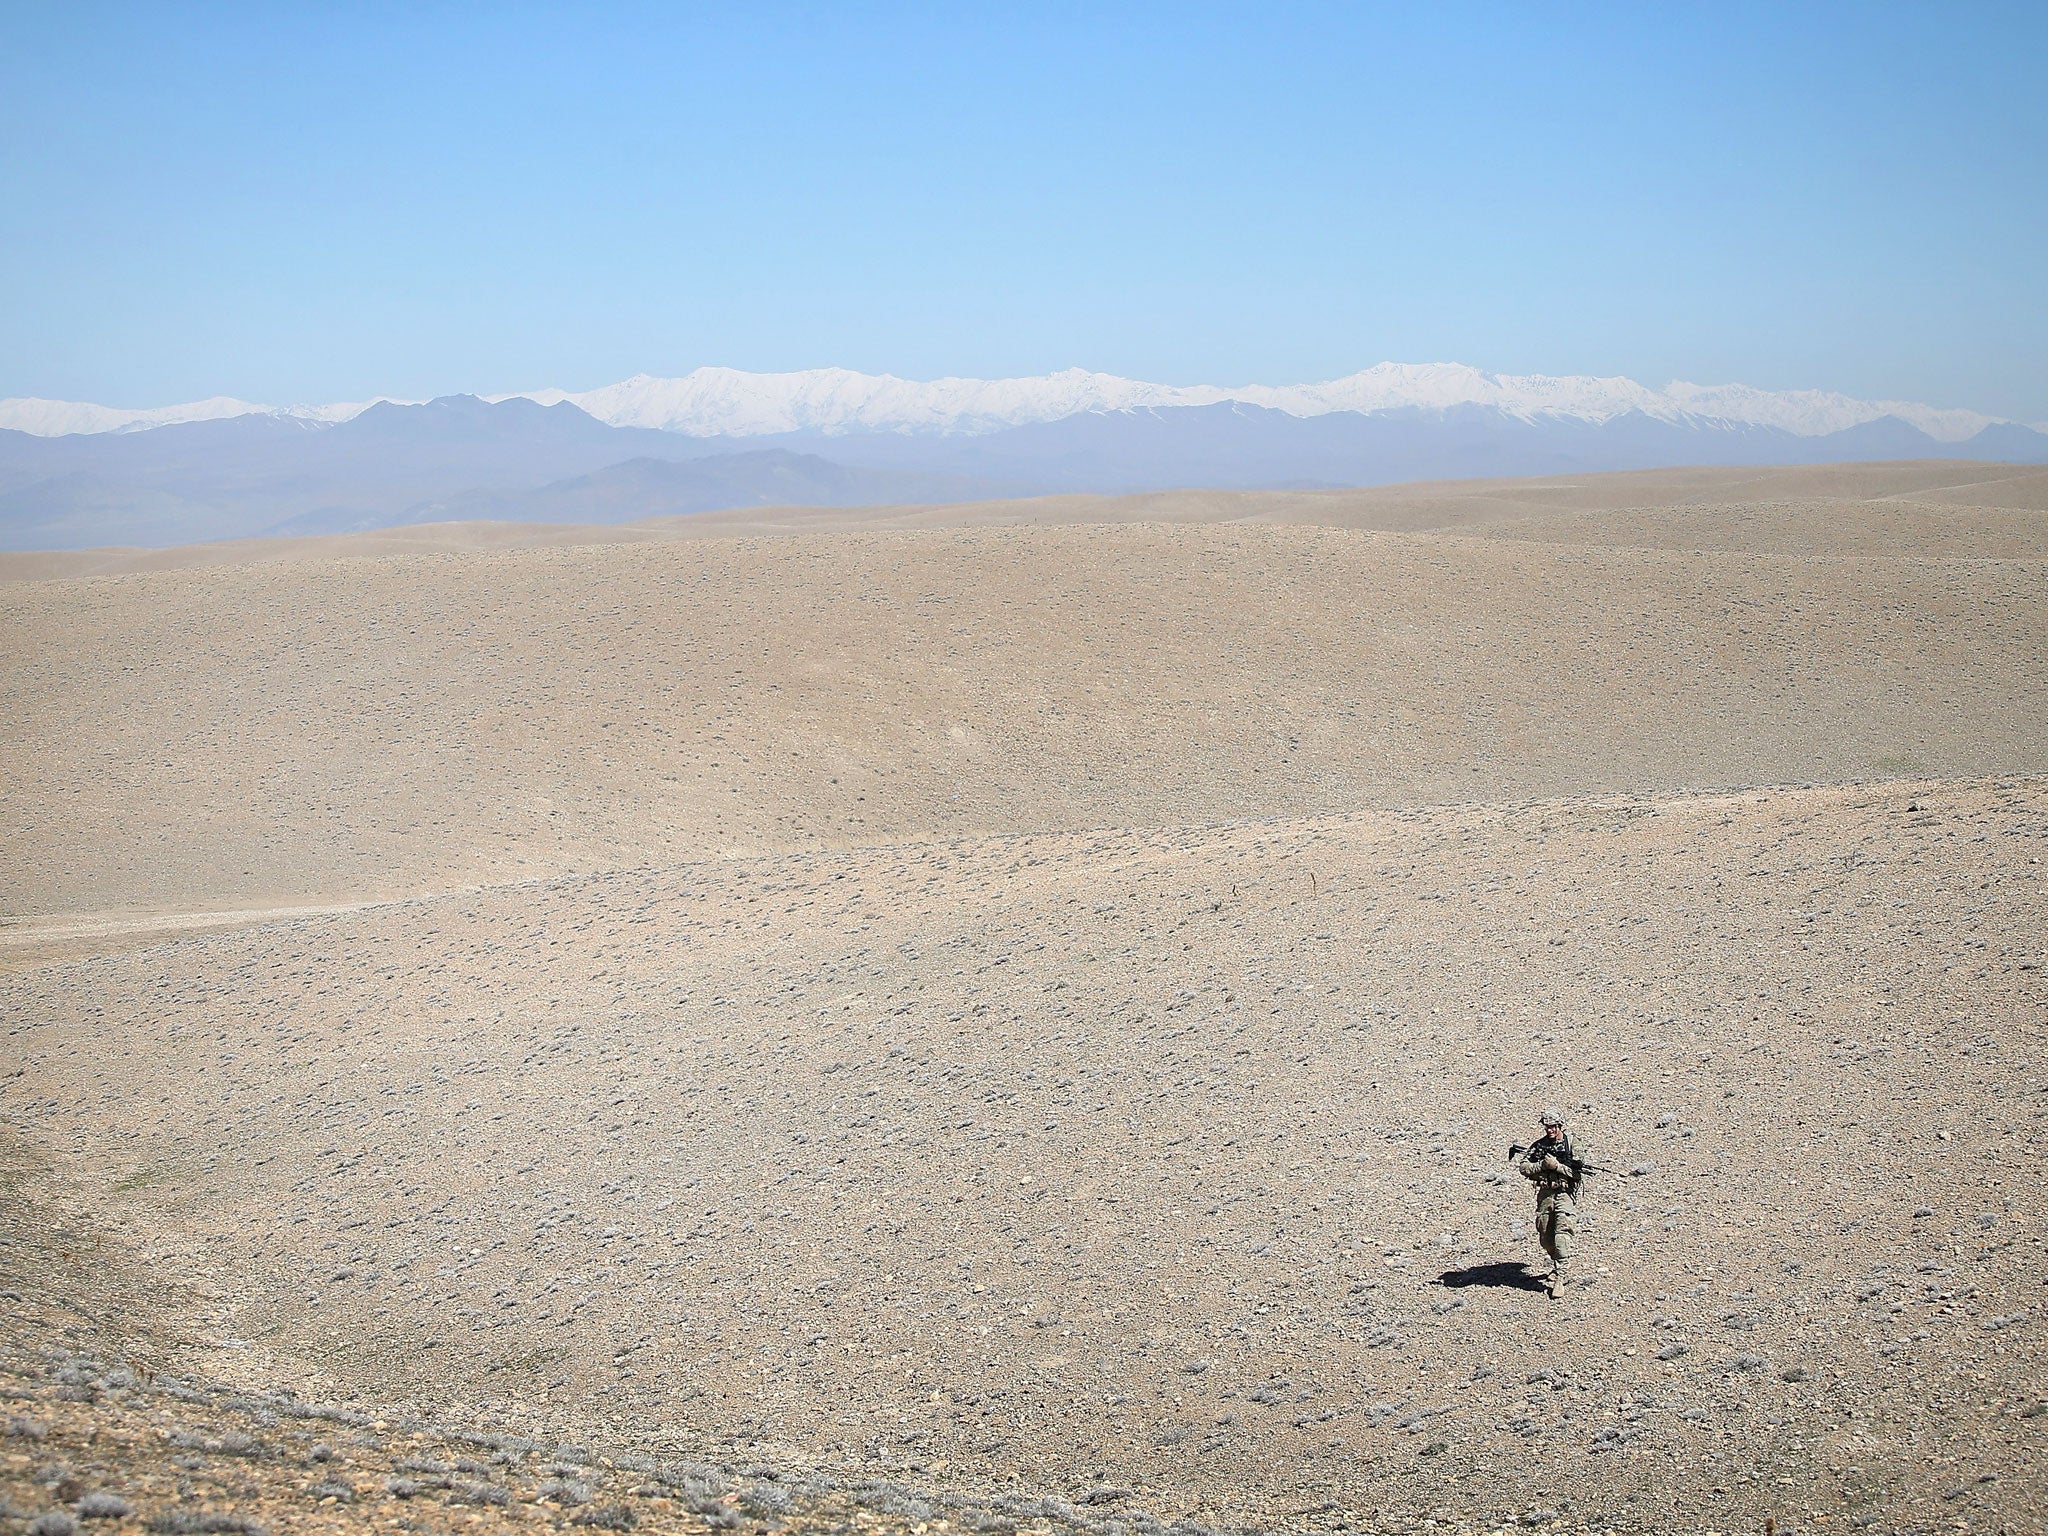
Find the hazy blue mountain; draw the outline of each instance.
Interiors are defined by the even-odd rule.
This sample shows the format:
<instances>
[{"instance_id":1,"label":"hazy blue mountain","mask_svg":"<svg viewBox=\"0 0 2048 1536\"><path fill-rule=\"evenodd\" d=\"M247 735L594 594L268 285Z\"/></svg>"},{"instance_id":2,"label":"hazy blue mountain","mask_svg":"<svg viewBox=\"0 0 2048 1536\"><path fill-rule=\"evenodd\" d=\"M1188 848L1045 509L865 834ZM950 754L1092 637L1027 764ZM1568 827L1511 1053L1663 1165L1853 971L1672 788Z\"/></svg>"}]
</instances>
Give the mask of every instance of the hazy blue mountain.
<instances>
[{"instance_id":1,"label":"hazy blue mountain","mask_svg":"<svg viewBox=\"0 0 2048 1536\"><path fill-rule=\"evenodd\" d=\"M1169 385L1070 368L1042 376L993 379L950 377L921 381L829 367L770 374L707 365L680 377L637 376L581 393L552 388L518 393L544 406L568 401L606 425L659 429L685 436L743 438L810 432L834 436L885 434L971 436L1081 415L1236 403L1306 416L1483 407L1525 420L1569 418L1599 425L1634 412L1671 425L1757 425L1811 437L1894 416L1944 443L1959 443L2002 419L1969 409L1898 400L1863 400L1822 389L1771 390L1738 383L1705 385L1674 380L1659 389L1619 376L1498 374L1456 362L1408 363L1385 361L1340 378L1297 384ZM168 424L261 413L325 425L348 420L384 400L275 406L215 398L139 410L37 398L0 398L0 426L46 435L139 431Z\"/></svg>"},{"instance_id":2,"label":"hazy blue mountain","mask_svg":"<svg viewBox=\"0 0 2048 1536\"><path fill-rule=\"evenodd\" d=\"M934 469L1037 491L1128 491L1184 487L1257 488L1386 484L1407 480L1571 473L1673 466L1812 463L1882 458L1986 458L2048 463L2048 436L2008 425L1984 430L1999 435L1986 445L1941 443L1903 422L1888 418L1824 436L1799 436L1777 428L1727 423L1683 425L1632 412L1601 422L1555 417L1524 418L1481 405L1300 417L1268 408L1235 403L1084 414L972 437L786 435L772 440L784 446L822 451L847 463Z\"/></svg>"},{"instance_id":3,"label":"hazy blue mountain","mask_svg":"<svg viewBox=\"0 0 2048 1536\"><path fill-rule=\"evenodd\" d=\"M1369 485L1408 480L1569 473L1682 465L1793 464L1912 458L1972 458L2048 464L2048 435L2013 423L1991 423L1963 442L1939 441L1900 417L1874 418L1826 435L1797 434L1782 427L1627 411L1608 417L1516 413L1479 403L1300 415L1243 401L1082 412L975 435L791 432L773 436L695 437L649 427L605 425L574 404L455 396L413 406L381 402L338 424L264 414L123 432L44 437L0 430L0 546L14 549L171 544L276 533L348 530L457 519L623 522L649 516L773 504L842 505L972 499L1057 492Z\"/></svg>"},{"instance_id":4,"label":"hazy blue mountain","mask_svg":"<svg viewBox=\"0 0 2048 1536\"><path fill-rule=\"evenodd\" d=\"M969 500L990 496L990 485L945 474L850 466L782 449L751 449L681 462L642 457L532 489L479 489L415 505L398 513L370 517L307 513L265 531L274 534L335 533L432 522L481 520L557 523L607 524L752 506L843 506Z\"/></svg>"},{"instance_id":5,"label":"hazy blue mountain","mask_svg":"<svg viewBox=\"0 0 2048 1536\"><path fill-rule=\"evenodd\" d=\"M2048 434L2016 423L2001 422L1987 426L1961 446L1967 451L1957 456L1979 459L2010 462L2048 463Z\"/></svg>"},{"instance_id":6,"label":"hazy blue mountain","mask_svg":"<svg viewBox=\"0 0 2048 1536\"><path fill-rule=\"evenodd\" d=\"M142 432L46 438L0 431L0 543L11 548L55 548L113 544L159 545L250 536L298 519L381 525L426 500L482 489L527 489L636 457L692 459L723 451L717 443L649 429L607 427L571 404L544 406L522 399L491 403L460 395L413 406L380 404L334 426L264 415L173 425Z\"/></svg>"}]
</instances>

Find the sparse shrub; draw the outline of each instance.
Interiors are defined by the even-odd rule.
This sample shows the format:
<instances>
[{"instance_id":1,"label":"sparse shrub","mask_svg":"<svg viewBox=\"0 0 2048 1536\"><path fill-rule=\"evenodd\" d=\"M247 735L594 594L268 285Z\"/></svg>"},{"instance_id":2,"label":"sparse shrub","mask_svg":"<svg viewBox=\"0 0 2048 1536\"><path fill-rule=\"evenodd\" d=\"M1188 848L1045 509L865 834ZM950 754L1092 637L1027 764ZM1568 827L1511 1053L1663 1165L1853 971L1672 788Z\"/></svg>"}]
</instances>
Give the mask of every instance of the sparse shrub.
<instances>
[{"instance_id":1,"label":"sparse shrub","mask_svg":"<svg viewBox=\"0 0 2048 1536\"><path fill-rule=\"evenodd\" d=\"M330 1479L313 1485L308 1491L310 1497L317 1501L330 1498L343 1504L350 1501L354 1498L354 1488L346 1483Z\"/></svg>"},{"instance_id":2,"label":"sparse shrub","mask_svg":"<svg viewBox=\"0 0 2048 1536\"><path fill-rule=\"evenodd\" d=\"M259 1520L230 1514L180 1509L174 1509L152 1517L146 1526L149 1530L162 1536L265 1536L265 1528Z\"/></svg>"},{"instance_id":3,"label":"sparse shrub","mask_svg":"<svg viewBox=\"0 0 2048 1536\"><path fill-rule=\"evenodd\" d=\"M507 1489L495 1484L479 1482L465 1482L454 1485L453 1497L456 1502L498 1506L509 1504L511 1496Z\"/></svg>"},{"instance_id":4,"label":"sparse shrub","mask_svg":"<svg viewBox=\"0 0 2048 1536\"><path fill-rule=\"evenodd\" d=\"M224 1455L253 1459L260 1458L268 1452L264 1443L243 1432L231 1431L221 1437L218 1442L207 1447Z\"/></svg>"},{"instance_id":5,"label":"sparse shrub","mask_svg":"<svg viewBox=\"0 0 2048 1536\"><path fill-rule=\"evenodd\" d=\"M774 1482L760 1482L751 1486L741 1494L741 1501L747 1508L763 1515L774 1515L788 1509L795 1500L791 1491Z\"/></svg>"},{"instance_id":6,"label":"sparse shrub","mask_svg":"<svg viewBox=\"0 0 2048 1536\"><path fill-rule=\"evenodd\" d=\"M294 1401L283 1406L283 1412L291 1416L322 1420L357 1427L365 1426L371 1421L367 1416L353 1411L330 1406Z\"/></svg>"},{"instance_id":7,"label":"sparse shrub","mask_svg":"<svg viewBox=\"0 0 2048 1536\"><path fill-rule=\"evenodd\" d=\"M28 1536L75 1536L77 1529L76 1522L70 1514L56 1509L40 1514L28 1527Z\"/></svg>"},{"instance_id":8,"label":"sparse shrub","mask_svg":"<svg viewBox=\"0 0 2048 1536\"><path fill-rule=\"evenodd\" d=\"M677 1491L678 1496L685 1499L714 1497L726 1491L726 1479L720 1471L699 1462L665 1463L654 1472L657 1478Z\"/></svg>"},{"instance_id":9,"label":"sparse shrub","mask_svg":"<svg viewBox=\"0 0 2048 1536\"><path fill-rule=\"evenodd\" d=\"M570 1524L608 1530L632 1530L637 1524L637 1518L631 1509L622 1505L611 1505L582 1511L572 1517Z\"/></svg>"},{"instance_id":10,"label":"sparse shrub","mask_svg":"<svg viewBox=\"0 0 2048 1536\"><path fill-rule=\"evenodd\" d=\"M1004 1505L1027 1520L1056 1520L1065 1527L1076 1523L1072 1505L1063 1499L1050 1499L1041 1496L1040 1499L1004 1499Z\"/></svg>"},{"instance_id":11,"label":"sparse shrub","mask_svg":"<svg viewBox=\"0 0 2048 1536\"><path fill-rule=\"evenodd\" d=\"M75 1513L82 1519L123 1519L131 1515L133 1511L129 1501L114 1494L102 1491L90 1493L79 1499L74 1506Z\"/></svg>"},{"instance_id":12,"label":"sparse shrub","mask_svg":"<svg viewBox=\"0 0 2048 1536\"><path fill-rule=\"evenodd\" d=\"M413 1479L400 1476L392 1476L387 1478L384 1485L387 1492L400 1500L408 1500L422 1492L422 1484Z\"/></svg>"},{"instance_id":13,"label":"sparse shrub","mask_svg":"<svg viewBox=\"0 0 2048 1536\"><path fill-rule=\"evenodd\" d=\"M567 1508L588 1503L592 1496L592 1489L587 1483L568 1479L556 1478L541 1484L537 1491L540 1498L552 1501Z\"/></svg>"},{"instance_id":14,"label":"sparse shrub","mask_svg":"<svg viewBox=\"0 0 2048 1536\"><path fill-rule=\"evenodd\" d=\"M12 1416L8 1423L7 1432L10 1437L39 1441L46 1437L47 1429L37 1421L21 1416Z\"/></svg>"}]
</instances>

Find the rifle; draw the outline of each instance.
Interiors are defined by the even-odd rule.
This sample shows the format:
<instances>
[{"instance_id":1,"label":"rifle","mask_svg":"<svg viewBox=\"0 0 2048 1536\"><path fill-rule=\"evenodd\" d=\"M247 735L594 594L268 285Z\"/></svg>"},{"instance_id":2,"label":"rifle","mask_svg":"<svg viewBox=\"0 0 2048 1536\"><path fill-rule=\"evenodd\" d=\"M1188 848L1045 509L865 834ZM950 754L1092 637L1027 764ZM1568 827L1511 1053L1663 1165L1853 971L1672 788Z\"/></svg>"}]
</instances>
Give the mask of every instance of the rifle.
<instances>
[{"instance_id":1,"label":"rifle","mask_svg":"<svg viewBox=\"0 0 2048 1536\"><path fill-rule=\"evenodd\" d=\"M1572 1155L1568 1150L1559 1158L1573 1169L1575 1174L1582 1175L1588 1173L1612 1173L1614 1170L1582 1161ZM1509 1147L1505 1159L1511 1161L1519 1160L1532 1149L1527 1145L1515 1144Z\"/></svg>"}]
</instances>

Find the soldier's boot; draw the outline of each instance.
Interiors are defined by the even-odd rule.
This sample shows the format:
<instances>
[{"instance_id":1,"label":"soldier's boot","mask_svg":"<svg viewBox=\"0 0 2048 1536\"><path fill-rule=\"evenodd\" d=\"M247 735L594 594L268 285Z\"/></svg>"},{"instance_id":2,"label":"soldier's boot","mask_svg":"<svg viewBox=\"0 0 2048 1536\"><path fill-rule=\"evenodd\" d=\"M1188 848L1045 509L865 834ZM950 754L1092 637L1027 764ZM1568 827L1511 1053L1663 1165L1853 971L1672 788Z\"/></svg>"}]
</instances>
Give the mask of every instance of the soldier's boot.
<instances>
[{"instance_id":1,"label":"soldier's boot","mask_svg":"<svg viewBox=\"0 0 2048 1536\"><path fill-rule=\"evenodd\" d=\"M1564 1289L1565 1279L1562 1269L1553 1268L1546 1278L1546 1290L1551 1299L1559 1299Z\"/></svg>"}]
</instances>

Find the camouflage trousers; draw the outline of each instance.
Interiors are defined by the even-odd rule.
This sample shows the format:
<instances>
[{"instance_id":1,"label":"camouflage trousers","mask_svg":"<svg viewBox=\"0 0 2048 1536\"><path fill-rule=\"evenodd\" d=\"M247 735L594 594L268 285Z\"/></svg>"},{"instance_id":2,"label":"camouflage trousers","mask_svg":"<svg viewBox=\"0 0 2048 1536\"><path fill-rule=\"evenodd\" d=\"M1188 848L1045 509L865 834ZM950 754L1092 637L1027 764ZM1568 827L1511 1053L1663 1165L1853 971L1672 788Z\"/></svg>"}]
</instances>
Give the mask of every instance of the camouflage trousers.
<instances>
[{"instance_id":1,"label":"camouflage trousers","mask_svg":"<svg viewBox=\"0 0 2048 1536\"><path fill-rule=\"evenodd\" d=\"M1536 1223L1537 1236L1544 1251L1552 1260L1554 1272L1562 1277L1576 1249L1576 1215L1574 1203L1568 1193L1541 1194L1538 1201Z\"/></svg>"}]
</instances>

